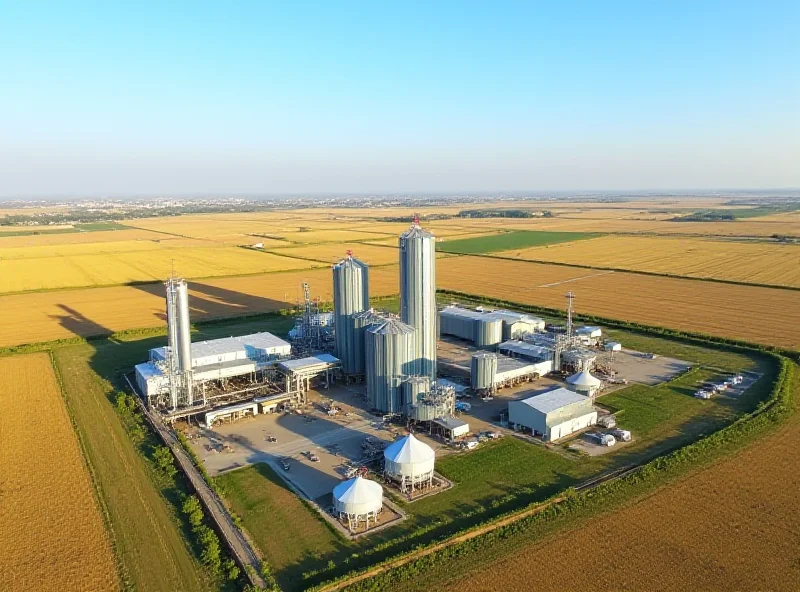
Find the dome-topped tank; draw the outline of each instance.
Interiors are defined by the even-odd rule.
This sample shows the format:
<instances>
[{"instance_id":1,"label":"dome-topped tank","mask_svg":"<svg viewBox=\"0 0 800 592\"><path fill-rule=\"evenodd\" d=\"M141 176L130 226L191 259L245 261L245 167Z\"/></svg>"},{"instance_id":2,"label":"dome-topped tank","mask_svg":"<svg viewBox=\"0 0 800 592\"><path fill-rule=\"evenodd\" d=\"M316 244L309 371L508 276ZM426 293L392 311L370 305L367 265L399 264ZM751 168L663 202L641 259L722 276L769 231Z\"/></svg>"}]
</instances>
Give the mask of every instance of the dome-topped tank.
<instances>
[{"instance_id":1,"label":"dome-topped tank","mask_svg":"<svg viewBox=\"0 0 800 592\"><path fill-rule=\"evenodd\" d=\"M368 524L370 520L375 520L383 505L383 490L380 484L360 476L343 482L333 488L333 505L334 513L341 517L347 517L351 528L363 521Z\"/></svg>"},{"instance_id":2,"label":"dome-topped tank","mask_svg":"<svg viewBox=\"0 0 800 592\"><path fill-rule=\"evenodd\" d=\"M369 304L368 273L368 265L355 258L349 250L347 256L332 268L333 276L333 291L335 326L335 348L336 356L341 360L343 373L350 375L364 374L364 365L363 342L360 343L354 324L354 316L368 308Z\"/></svg>"},{"instance_id":3,"label":"dome-topped tank","mask_svg":"<svg viewBox=\"0 0 800 592\"><path fill-rule=\"evenodd\" d=\"M391 444L384 450L385 472L386 477L399 483L401 490L414 489L425 484L430 485L433 476L435 460L435 454L433 448L418 440L413 434L409 434Z\"/></svg>"},{"instance_id":4,"label":"dome-topped tank","mask_svg":"<svg viewBox=\"0 0 800 592\"><path fill-rule=\"evenodd\" d=\"M580 393L585 393L591 396L599 389L602 384L601 380L590 374L587 368L584 370L567 378L566 381L572 388L574 390Z\"/></svg>"}]
</instances>

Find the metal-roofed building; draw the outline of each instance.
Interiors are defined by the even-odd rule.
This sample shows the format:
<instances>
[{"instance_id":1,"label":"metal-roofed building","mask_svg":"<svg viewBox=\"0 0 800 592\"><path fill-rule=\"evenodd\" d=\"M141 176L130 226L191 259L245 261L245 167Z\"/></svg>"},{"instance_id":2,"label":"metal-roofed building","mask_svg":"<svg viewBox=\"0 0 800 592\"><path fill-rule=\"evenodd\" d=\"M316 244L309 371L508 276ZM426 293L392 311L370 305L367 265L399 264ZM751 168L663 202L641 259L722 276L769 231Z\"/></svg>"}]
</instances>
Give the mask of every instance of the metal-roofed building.
<instances>
[{"instance_id":1,"label":"metal-roofed building","mask_svg":"<svg viewBox=\"0 0 800 592\"><path fill-rule=\"evenodd\" d=\"M291 348L289 343L267 332L192 343L190 352L191 366L191 379L193 384L250 375L265 369L290 356ZM137 385L149 402L155 397L169 392L168 357L168 346L150 349L150 361L134 366Z\"/></svg>"},{"instance_id":2,"label":"metal-roofed building","mask_svg":"<svg viewBox=\"0 0 800 592\"><path fill-rule=\"evenodd\" d=\"M442 309L439 314L440 322L440 331L442 335L450 335L475 342L480 347L494 346L504 340L516 339L543 329L545 324L542 319L523 314L505 310L486 311L463 308L453 304Z\"/></svg>"},{"instance_id":3,"label":"metal-roofed building","mask_svg":"<svg viewBox=\"0 0 800 592\"><path fill-rule=\"evenodd\" d=\"M591 399L565 388L560 387L541 394L517 401L510 401L509 406L509 423L517 429L524 428L531 430L534 435L539 435L546 441L556 440L597 423L597 412L593 407Z\"/></svg>"},{"instance_id":4,"label":"metal-roofed building","mask_svg":"<svg viewBox=\"0 0 800 592\"><path fill-rule=\"evenodd\" d=\"M549 347L541 345L536 345L521 341L511 340L500 344L498 347L499 351L509 356L520 357L535 361L553 361L554 357L554 350Z\"/></svg>"},{"instance_id":5,"label":"metal-roofed building","mask_svg":"<svg viewBox=\"0 0 800 592\"><path fill-rule=\"evenodd\" d=\"M291 353L291 345L287 342L268 332L260 332L255 334L197 342L191 344L191 364L193 370L207 366L240 360L248 360L264 364L289 357ZM167 347L158 347L150 350L150 362L165 361L167 357Z\"/></svg>"},{"instance_id":6,"label":"metal-roofed building","mask_svg":"<svg viewBox=\"0 0 800 592\"><path fill-rule=\"evenodd\" d=\"M330 384L333 373L336 369L341 368L341 363L339 359L329 354L322 353L302 358L282 361L277 364L277 368L286 378L286 392L303 394L310 390L311 380L316 377L324 376L325 385L326 389Z\"/></svg>"}]
</instances>

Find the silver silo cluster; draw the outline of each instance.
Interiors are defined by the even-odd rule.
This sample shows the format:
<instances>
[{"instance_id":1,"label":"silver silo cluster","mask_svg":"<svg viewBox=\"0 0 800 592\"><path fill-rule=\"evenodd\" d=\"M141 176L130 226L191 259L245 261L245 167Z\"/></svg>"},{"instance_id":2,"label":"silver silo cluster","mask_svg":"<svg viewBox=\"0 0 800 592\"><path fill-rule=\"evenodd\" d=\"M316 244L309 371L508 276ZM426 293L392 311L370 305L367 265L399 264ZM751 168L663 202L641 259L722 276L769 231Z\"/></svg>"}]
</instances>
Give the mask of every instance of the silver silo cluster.
<instances>
[{"instance_id":1,"label":"silver silo cluster","mask_svg":"<svg viewBox=\"0 0 800 592\"><path fill-rule=\"evenodd\" d=\"M410 368L415 357L414 328L395 318L386 318L379 324L366 328L365 338L367 393L371 406L387 413L404 413L405 409L402 385L404 378L411 373Z\"/></svg>"},{"instance_id":2,"label":"silver silo cluster","mask_svg":"<svg viewBox=\"0 0 800 592\"><path fill-rule=\"evenodd\" d=\"M359 333L355 326L355 316L369 308L368 266L352 256L352 252L348 251L347 257L333 267L333 295L334 305L335 347L336 357L341 360L344 374L349 375L363 375L365 364L363 342L363 332Z\"/></svg>"},{"instance_id":3,"label":"silver silo cluster","mask_svg":"<svg viewBox=\"0 0 800 592\"><path fill-rule=\"evenodd\" d=\"M436 302L435 259L435 238L433 234L422 229L419 224L419 219L415 215L414 222L409 230L401 234L399 241L400 261L400 298L401 320L415 329L415 358L411 374L430 377L432 381L436 380L437 313Z\"/></svg>"},{"instance_id":4,"label":"silver silo cluster","mask_svg":"<svg viewBox=\"0 0 800 592\"><path fill-rule=\"evenodd\" d=\"M497 354L486 352L478 352L472 355L471 362L471 386L473 390L480 391L492 391L494 387L498 364Z\"/></svg>"},{"instance_id":5,"label":"silver silo cluster","mask_svg":"<svg viewBox=\"0 0 800 592\"><path fill-rule=\"evenodd\" d=\"M192 387L191 329L189 312L188 289L186 281L180 278L171 278L165 282L166 292L166 311L168 331L169 356L168 360L171 404L173 408L193 404Z\"/></svg>"}]
</instances>

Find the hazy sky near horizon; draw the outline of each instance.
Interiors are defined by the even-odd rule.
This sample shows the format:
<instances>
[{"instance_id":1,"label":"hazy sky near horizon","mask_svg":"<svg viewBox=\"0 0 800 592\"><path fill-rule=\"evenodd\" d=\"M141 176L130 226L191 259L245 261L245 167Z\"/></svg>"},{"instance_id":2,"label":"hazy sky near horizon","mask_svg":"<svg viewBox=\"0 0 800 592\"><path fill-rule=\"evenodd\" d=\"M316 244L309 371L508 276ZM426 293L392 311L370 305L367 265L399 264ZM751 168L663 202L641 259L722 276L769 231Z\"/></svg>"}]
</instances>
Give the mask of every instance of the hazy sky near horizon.
<instances>
[{"instance_id":1,"label":"hazy sky near horizon","mask_svg":"<svg viewBox=\"0 0 800 592\"><path fill-rule=\"evenodd\" d=\"M53 2L0 0L0 196L358 192L407 192L800 187L800 1L535 2Z\"/></svg>"}]
</instances>

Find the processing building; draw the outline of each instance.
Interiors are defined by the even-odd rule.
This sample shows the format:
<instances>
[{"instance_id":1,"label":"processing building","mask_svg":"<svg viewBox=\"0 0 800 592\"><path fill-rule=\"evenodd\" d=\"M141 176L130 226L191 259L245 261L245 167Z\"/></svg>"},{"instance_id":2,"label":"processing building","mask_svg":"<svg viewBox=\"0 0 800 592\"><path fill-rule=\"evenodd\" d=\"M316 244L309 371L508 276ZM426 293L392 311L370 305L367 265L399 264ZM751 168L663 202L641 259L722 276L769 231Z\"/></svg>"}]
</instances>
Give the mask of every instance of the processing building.
<instances>
[{"instance_id":1,"label":"processing building","mask_svg":"<svg viewBox=\"0 0 800 592\"><path fill-rule=\"evenodd\" d=\"M437 319L435 266L435 238L433 234L422 229L419 223L419 219L416 215L411 228L402 234L399 239L400 297L401 321L414 328L414 358L410 374L429 377L435 382L436 376Z\"/></svg>"},{"instance_id":2,"label":"processing building","mask_svg":"<svg viewBox=\"0 0 800 592\"><path fill-rule=\"evenodd\" d=\"M454 336L466 340L474 342L477 347L490 348L499 344L505 340L521 339L525 336L544 330L545 323L541 318L505 310L497 310L487 311L481 308L475 310L451 305L442 309L439 314L441 334Z\"/></svg>"},{"instance_id":3,"label":"processing building","mask_svg":"<svg viewBox=\"0 0 800 592\"><path fill-rule=\"evenodd\" d=\"M593 407L591 399L566 388L560 387L522 400L509 402L508 415L509 424L516 429L528 429L536 436L540 436L546 441L554 441L597 423L597 412Z\"/></svg>"}]
</instances>

